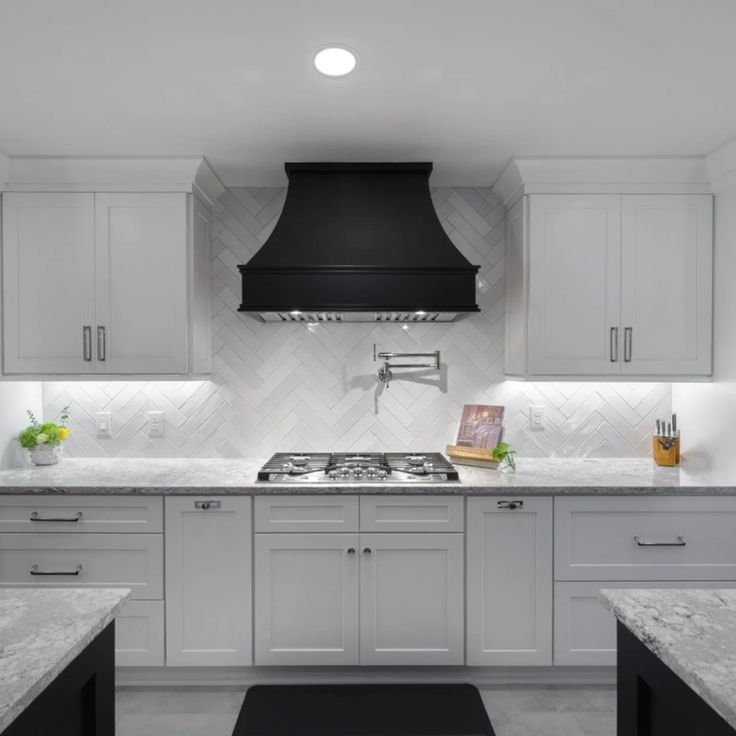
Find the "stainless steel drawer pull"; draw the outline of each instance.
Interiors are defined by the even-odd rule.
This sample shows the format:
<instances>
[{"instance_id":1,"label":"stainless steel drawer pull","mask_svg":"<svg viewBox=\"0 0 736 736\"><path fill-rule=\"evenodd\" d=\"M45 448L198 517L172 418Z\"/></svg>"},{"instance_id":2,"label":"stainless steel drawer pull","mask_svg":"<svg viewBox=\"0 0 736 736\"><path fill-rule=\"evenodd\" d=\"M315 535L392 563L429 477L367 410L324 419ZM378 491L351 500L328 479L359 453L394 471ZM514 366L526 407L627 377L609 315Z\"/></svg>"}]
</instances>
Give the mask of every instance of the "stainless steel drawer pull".
<instances>
[{"instance_id":1,"label":"stainless steel drawer pull","mask_svg":"<svg viewBox=\"0 0 736 736\"><path fill-rule=\"evenodd\" d=\"M217 500L195 500L194 505L196 509L206 510L215 509L221 509L221 501Z\"/></svg>"},{"instance_id":2,"label":"stainless steel drawer pull","mask_svg":"<svg viewBox=\"0 0 736 736\"><path fill-rule=\"evenodd\" d=\"M103 326L97 326L97 356L98 360L102 362L106 361L106 328Z\"/></svg>"},{"instance_id":3,"label":"stainless steel drawer pull","mask_svg":"<svg viewBox=\"0 0 736 736\"><path fill-rule=\"evenodd\" d=\"M34 564L29 571L32 576L78 576L82 569L82 564L77 565L74 571L40 571L38 565Z\"/></svg>"},{"instance_id":4,"label":"stainless steel drawer pull","mask_svg":"<svg viewBox=\"0 0 736 736\"><path fill-rule=\"evenodd\" d=\"M85 325L83 328L83 361L92 361L92 345L91 326Z\"/></svg>"},{"instance_id":5,"label":"stainless steel drawer pull","mask_svg":"<svg viewBox=\"0 0 736 736\"><path fill-rule=\"evenodd\" d=\"M355 548L351 547L347 549L347 553L350 557L351 556L355 555L356 551Z\"/></svg>"},{"instance_id":6,"label":"stainless steel drawer pull","mask_svg":"<svg viewBox=\"0 0 736 736\"><path fill-rule=\"evenodd\" d=\"M83 515L81 511L79 511L72 517L41 517L37 511L33 511L28 519L33 522L53 522L51 523L61 522L72 523L80 521Z\"/></svg>"},{"instance_id":7,"label":"stainless steel drawer pull","mask_svg":"<svg viewBox=\"0 0 736 736\"><path fill-rule=\"evenodd\" d=\"M520 509L524 507L524 503L523 500L512 500L510 501L506 500L497 501L497 508L501 509L510 510Z\"/></svg>"},{"instance_id":8,"label":"stainless steel drawer pull","mask_svg":"<svg viewBox=\"0 0 736 736\"><path fill-rule=\"evenodd\" d=\"M365 555L369 555L373 552L372 551L369 547L365 547L367 548L364 548L363 553Z\"/></svg>"},{"instance_id":9,"label":"stainless steel drawer pull","mask_svg":"<svg viewBox=\"0 0 736 736\"><path fill-rule=\"evenodd\" d=\"M682 547L686 546L686 540L681 536L677 536L675 541L649 541L642 539L638 536L634 536L634 540L639 547Z\"/></svg>"},{"instance_id":10,"label":"stainless steel drawer pull","mask_svg":"<svg viewBox=\"0 0 736 736\"><path fill-rule=\"evenodd\" d=\"M618 362L618 339L619 327L610 327L610 362Z\"/></svg>"},{"instance_id":11,"label":"stainless steel drawer pull","mask_svg":"<svg viewBox=\"0 0 736 736\"><path fill-rule=\"evenodd\" d=\"M624 330L624 362L632 362L633 338L633 327L626 327Z\"/></svg>"}]
</instances>

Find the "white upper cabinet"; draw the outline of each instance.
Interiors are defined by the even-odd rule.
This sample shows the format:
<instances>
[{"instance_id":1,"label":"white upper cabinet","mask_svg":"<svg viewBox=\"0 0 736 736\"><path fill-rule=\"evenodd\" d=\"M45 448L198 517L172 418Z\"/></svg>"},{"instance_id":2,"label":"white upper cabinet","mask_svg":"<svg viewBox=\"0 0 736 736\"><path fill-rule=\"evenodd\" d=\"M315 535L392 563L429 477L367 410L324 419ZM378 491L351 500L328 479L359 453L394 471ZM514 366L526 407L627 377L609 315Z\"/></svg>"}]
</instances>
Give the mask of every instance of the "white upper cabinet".
<instances>
[{"instance_id":1,"label":"white upper cabinet","mask_svg":"<svg viewBox=\"0 0 736 736\"><path fill-rule=\"evenodd\" d=\"M4 367L6 373L92 373L95 369L92 357L92 334L95 316L95 268L94 195L82 193L27 194L7 193L3 196L3 288L4 330Z\"/></svg>"},{"instance_id":2,"label":"white upper cabinet","mask_svg":"<svg viewBox=\"0 0 736 736\"><path fill-rule=\"evenodd\" d=\"M96 318L95 337L98 361L105 362L107 371L115 373L185 373L187 369L187 203L185 194L98 194L95 198L96 247Z\"/></svg>"},{"instance_id":3,"label":"white upper cabinet","mask_svg":"<svg viewBox=\"0 0 736 736\"><path fill-rule=\"evenodd\" d=\"M509 212L507 224L507 307L506 375L540 378L571 377L601 377L654 378L707 376L711 374L712 246L712 196L706 195L526 194Z\"/></svg>"},{"instance_id":4,"label":"white upper cabinet","mask_svg":"<svg viewBox=\"0 0 736 736\"><path fill-rule=\"evenodd\" d=\"M529 210L529 359L532 372L560 375L572 375L581 373L610 374L619 372L618 364L612 361L610 342L611 331L617 329L620 310L620 198L603 196L577 196L540 195L531 198Z\"/></svg>"},{"instance_id":5,"label":"white upper cabinet","mask_svg":"<svg viewBox=\"0 0 736 736\"><path fill-rule=\"evenodd\" d=\"M206 209L186 193L8 193L3 196L4 366L5 374L119 374L123 375L207 373L209 369L209 290L203 298L193 292L209 280L209 230Z\"/></svg>"},{"instance_id":6,"label":"white upper cabinet","mask_svg":"<svg viewBox=\"0 0 736 736\"><path fill-rule=\"evenodd\" d=\"M658 195L654 196L626 196L622 198L622 308L623 350L622 373L638 375L711 374L712 286L713 267L712 262L712 198L708 195Z\"/></svg>"}]
</instances>

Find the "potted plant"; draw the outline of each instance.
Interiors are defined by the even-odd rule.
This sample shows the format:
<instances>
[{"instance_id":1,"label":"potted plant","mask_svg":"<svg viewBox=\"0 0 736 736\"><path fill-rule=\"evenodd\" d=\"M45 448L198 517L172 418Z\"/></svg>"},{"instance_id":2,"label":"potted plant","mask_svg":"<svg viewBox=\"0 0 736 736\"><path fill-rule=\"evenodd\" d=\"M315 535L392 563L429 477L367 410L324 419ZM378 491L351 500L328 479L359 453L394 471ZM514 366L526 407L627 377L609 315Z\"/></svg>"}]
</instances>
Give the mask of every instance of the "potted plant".
<instances>
[{"instance_id":1,"label":"potted plant","mask_svg":"<svg viewBox=\"0 0 736 736\"><path fill-rule=\"evenodd\" d=\"M69 436L69 430L66 426L66 422L69 418L68 407L64 407L60 414L58 422L39 422L32 411L26 410L30 420L29 425L19 433L17 439L22 448L29 450L31 461L36 465L52 465L58 463L60 458L59 447L64 440Z\"/></svg>"}]
</instances>

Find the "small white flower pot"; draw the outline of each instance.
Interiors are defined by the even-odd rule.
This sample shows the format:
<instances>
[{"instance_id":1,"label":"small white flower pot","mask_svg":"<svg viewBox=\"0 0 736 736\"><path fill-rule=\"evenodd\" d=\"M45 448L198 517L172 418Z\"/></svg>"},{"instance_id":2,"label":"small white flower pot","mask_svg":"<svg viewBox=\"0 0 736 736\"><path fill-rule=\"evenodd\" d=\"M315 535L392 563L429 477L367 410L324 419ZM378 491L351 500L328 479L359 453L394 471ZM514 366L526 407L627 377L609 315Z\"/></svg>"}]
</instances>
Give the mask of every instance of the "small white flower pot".
<instances>
[{"instance_id":1,"label":"small white flower pot","mask_svg":"<svg viewBox=\"0 0 736 736\"><path fill-rule=\"evenodd\" d=\"M53 446L45 443L36 446L30 450L30 458L33 464L40 466L52 465L58 463L60 459L60 448L57 446Z\"/></svg>"}]
</instances>

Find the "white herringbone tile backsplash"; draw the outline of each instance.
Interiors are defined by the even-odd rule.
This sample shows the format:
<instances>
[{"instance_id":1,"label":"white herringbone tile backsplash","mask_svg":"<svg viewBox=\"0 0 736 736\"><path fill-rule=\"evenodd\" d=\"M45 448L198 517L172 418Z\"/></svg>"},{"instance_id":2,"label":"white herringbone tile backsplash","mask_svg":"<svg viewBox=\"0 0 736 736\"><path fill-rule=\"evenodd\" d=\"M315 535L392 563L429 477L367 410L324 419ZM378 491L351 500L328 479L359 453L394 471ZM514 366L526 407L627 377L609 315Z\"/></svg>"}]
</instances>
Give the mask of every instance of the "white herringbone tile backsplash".
<instances>
[{"instance_id":1,"label":"white herringbone tile backsplash","mask_svg":"<svg viewBox=\"0 0 736 736\"><path fill-rule=\"evenodd\" d=\"M246 262L267 238L283 206L285 189L230 189L223 194L214 225L213 260L213 376L206 381L45 382L43 411L48 419L69 403L73 418L72 435L65 445L68 456L265 457L278 450L439 450L454 439L463 403L489 403L506 405L505 438L524 456L646 456L654 419L670 412L670 384L506 382L503 376L504 314L504 209L490 189L434 189L433 197L438 214L451 239L472 263L481 265L478 296L482 312L457 323L407 326L365 323L336 325L264 324L237 312L241 288L237 265ZM372 343L384 350L428 352L442 350L442 373L397 372L387 391L379 384L372 358ZM149 439L146 434L146 412L157 409L166 413L165 438ZM103 409L112 413L113 436L104 440L95 438L94 413ZM542 432L529 430L528 405L545 404L548 424Z\"/></svg>"}]
</instances>

